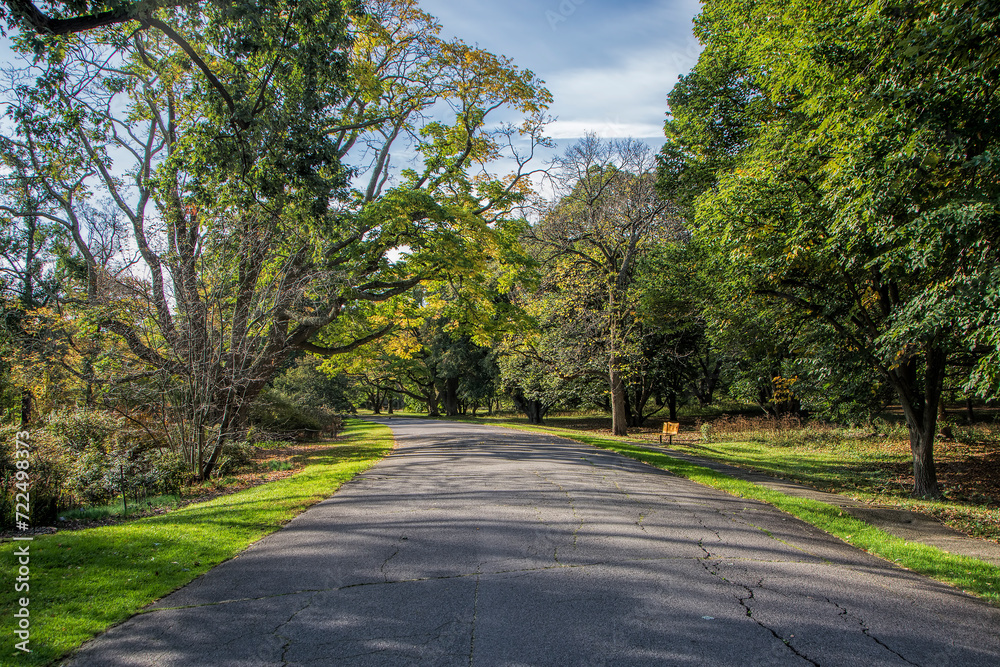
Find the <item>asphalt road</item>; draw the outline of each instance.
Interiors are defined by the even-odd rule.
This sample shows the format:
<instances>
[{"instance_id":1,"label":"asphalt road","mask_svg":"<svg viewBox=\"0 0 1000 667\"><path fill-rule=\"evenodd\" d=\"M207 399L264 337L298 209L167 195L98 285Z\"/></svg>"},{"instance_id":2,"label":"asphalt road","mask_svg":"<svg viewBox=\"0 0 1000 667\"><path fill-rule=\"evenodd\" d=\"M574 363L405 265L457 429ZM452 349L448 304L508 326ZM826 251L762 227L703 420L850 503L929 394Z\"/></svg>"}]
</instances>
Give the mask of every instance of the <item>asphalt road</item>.
<instances>
[{"instance_id":1,"label":"asphalt road","mask_svg":"<svg viewBox=\"0 0 1000 667\"><path fill-rule=\"evenodd\" d=\"M252 548L83 647L72 666L167 665L691 665L919 665L928 667L1000 665L1000 611L950 588L891 566L766 505L734 498L613 454L544 435L462 424L392 419L399 446L390 457Z\"/></svg>"}]
</instances>

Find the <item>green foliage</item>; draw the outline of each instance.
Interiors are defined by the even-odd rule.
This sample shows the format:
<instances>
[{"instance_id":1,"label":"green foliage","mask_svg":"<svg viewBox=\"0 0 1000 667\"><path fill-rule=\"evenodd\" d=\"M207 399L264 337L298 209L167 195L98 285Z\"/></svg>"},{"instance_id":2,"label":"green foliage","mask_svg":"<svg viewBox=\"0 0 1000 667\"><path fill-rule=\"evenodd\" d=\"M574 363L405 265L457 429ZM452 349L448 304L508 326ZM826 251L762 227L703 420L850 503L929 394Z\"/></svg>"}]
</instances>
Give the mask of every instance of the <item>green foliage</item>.
<instances>
[{"instance_id":1,"label":"green foliage","mask_svg":"<svg viewBox=\"0 0 1000 667\"><path fill-rule=\"evenodd\" d=\"M252 443L239 441L226 443L215 469L214 473L216 477L222 477L254 470L257 466L256 459L256 448Z\"/></svg>"},{"instance_id":2,"label":"green foliage","mask_svg":"<svg viewBox=\"0 0 1000 667\"><path fill-rule=\"evenodd\" d=\"M166 494L134 500L125 504L120 501L101 506L89 506L60 512L59 517L60 521L71 521L75 520L90 521L122 517L120 518L132 517L155 510L175 509L183 501L179 494Z\"/></svg>"},{"instance_id":3,"label":"green foliage","mask_svg":"<svg viewBox=\"0 0 1000 667\"><path fill-rule=\"evenodd\" d=\"M539 288L517 295L537 326L532 337L509 337L508 351L545 366L547 371L568 380L606 378L615 433L624 433L633 416L625 385L638 378L639 389L632 401L640 420L651 389L650 360L658 346L643 344L652 326L637 315L641 298L639 273L650 268L644 257L660 244L683 235L671 204L657 193L653 156L646 145L634 140L604 141L590 134L557 158L551 177L555 193L542 218L529 231L527 242L542 268Z\"/></svg>"},{"instance_id":4,"label":"green foliage","mask_svg":"<svg viewBox=\"0 0 1000 667\"><path fill-rule=\"evenodd\" d=\"M190 470L180 454L163 448L145 431L128 422L123 416L99 410L73 409L50 414L43 430L64 453L67 463L65 490L79 503L98 505L109 502L118 497L136 498L165 493L175 493L190 476Z\"/></svg>"},{"instance_id":5,"label":"green foliage","mask_svg":"<svg viewBox=\"0 0 1000 667\"><path fill-rule=\"evenodd\" d=\"M1000 19L995 4L980 2L961 8L949 2L919 2L904 9L890 4L869 6L846 1L824 3L717 0L706 3L695 30L706 46L695 68L670 95L671 113L661 163L661 187L685 203L720 281L729 285L733 303L754 296L750 309L789 333L790 348L774 362L800 364L818 391L862 389L861 394L877 399L881 392L862 388L877 376L895 392L911 430L917 476L915 494L937 494L931 455L936 407L949 358L959 368L975 368L964 383L989 396L995 352L981 343L991 337L996 292L997 180L991 155L997 143L997 124L985 120L1000 112L990 83L1000 72L985 35Z\"/></svg>"},{"instance_id":6,"label":"green foliage","mask_svg":"<svg viewBox=\"0 0 1000 667\"><path fill-rule=\"evenodd\" d=\"M0 526L7 528L13 526L16 518L17 493L30 493L29 514L29 523L33 526L54 524L58 510L66 501L67 456L65 451L57 445L52 437L42 431L30 430L30 452L28 473L18 480L18 473L21 469L16 464L16 449L16 433L22 429L13 427L2 427L0 431ZM23 483L27 481L31 484L25 489Z\"/></svg>"},{"instance_id":7,"label":"green foliage","mask_svg":"<svg viewBox=\"0 0 1000 667\"><path fill-rule=\"evenodd\" d=\"M272 380L271 385L275 392L303 411L322 410L315 415L320 419L326 419L329 413L347 413L356 411L347 395L347 379L342 376L331 376L319 370L320 360L310 355L304 355L295 359L290 366Z\"/></svg>"},{"instance_id":8,"label":"green foliage","mask_svg":"<svg viewBox=\"0 0 1000 667\"><path fill-rule=\"evenodd\" d=\"M506 262L517 254L511 212L529 193L529 155L541 144L550 96L536 76L500 56L439 36L440 26L410 0L369 3L269 0L261 4L166 6L151 12L140 26L128 21L61 37L43 35L29 41L47 54L5 90L12 130L1 147L19 188L35 183L49 196L17 199L12 187L0 205L15 221L50 220L60 230L68 286L51 296L65 307L56 319L73 324L74 335L61 336L60 364L21 364L46 370L68 366L84 382L88 406L97 391L107 403L143 414L142 420L209 477L226 441L239 438L252 403L291 357L303 350L325 356L347 353L404 326L412 288L431 281L475 283L498 264L496 282L512 280ZM262 424L309 427L327 417L301 405L313 399L287 384L266 397L271 406L255 409ZM118 348L99 363L65 364L82 331L111 338ZM400 153L417 158L397 177L395 169ZM486 325L468 335L479 345L489 338ZM493 117L510 111L523 120L496 124ZM500 173L492 165L507 156L514 172ZM337 412L349 409L343 399L327 398ZM88 215L103 198L109 203L97 216ZM479 319L494 323L499 305Z\"/></svg>"},{"instance_id":9,"label":"green foliage","mask_svg":"<svg viewBox=\"0 0 1000 667\"><path fill-rule=\"evenodd\" d=\"M318 432L325 427L327 420L333 416L333 412L325 409L295 402L285 395L271 388L262 392L250 409L250 420L256 429L268 433L285 433L306 429Z\"/></svg>"},{"instance_id":10,"label":"green foliage","mask_svg":"<svg viewBox=\"0 0 1000 667\"><path fill-rule=\"evenodd\" d=\"M53 436L71 453L80 454L91 451L101 454L107 454L109 448L113 449L116 441L122 441L135 432L126 427L126 421L122 416L107 411L82 409L77 408L52 412L46 416L45 428Z\"/></svg>"}]
</instances>

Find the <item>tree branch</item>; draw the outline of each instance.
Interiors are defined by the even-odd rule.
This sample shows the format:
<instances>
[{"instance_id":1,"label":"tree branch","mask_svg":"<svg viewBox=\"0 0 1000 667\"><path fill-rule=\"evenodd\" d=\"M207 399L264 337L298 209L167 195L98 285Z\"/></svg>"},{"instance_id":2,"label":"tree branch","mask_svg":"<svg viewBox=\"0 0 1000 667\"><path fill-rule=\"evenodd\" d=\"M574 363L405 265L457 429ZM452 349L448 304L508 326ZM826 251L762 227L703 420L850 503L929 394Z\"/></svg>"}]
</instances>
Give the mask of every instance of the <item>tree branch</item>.
<instances>
[{"instance_id":1,"label":"tree branch","mask_svg":"<svg viewBox=\"0 0 1000 667\"><path fill-rule=\"evenodd\" d=\"M364 337L356 340L346 345L335 347L323 347L307 342L300 343L296 347L305 351L322 356L331 356L346 353L354 350L387 334L395 328L395 323L391 323L385 327Z\"/></svg>"}]
</instances>

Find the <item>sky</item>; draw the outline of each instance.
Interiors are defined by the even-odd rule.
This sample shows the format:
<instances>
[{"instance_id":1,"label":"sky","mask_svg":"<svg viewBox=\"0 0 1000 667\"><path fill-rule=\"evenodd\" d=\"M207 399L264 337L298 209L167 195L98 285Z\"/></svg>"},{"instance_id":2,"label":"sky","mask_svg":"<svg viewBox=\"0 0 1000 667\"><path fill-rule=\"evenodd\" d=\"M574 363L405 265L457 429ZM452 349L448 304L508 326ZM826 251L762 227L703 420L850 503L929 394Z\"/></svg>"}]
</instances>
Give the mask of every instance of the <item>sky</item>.
<instances>
[{"instance_id":1,"label":"sky","mask_svg":"<svg viewBox=\"0 0 1000 667\"><path fill-rule=\"evenodd\" d=\"M522 68L529 69L545 81L554 98L550 111L557 119L549 128L549 133L563 148L588 131L605 138L634 137L657 147L663 142L662 126L667 108L666 96L681 74L686 73L695 63L701 48L692 32L692 20L701 8L697 0L458 0L421 0L421 8L440 19L443 37L457 37L466 42L509 57Z\"/></svg>"}]
</instances>

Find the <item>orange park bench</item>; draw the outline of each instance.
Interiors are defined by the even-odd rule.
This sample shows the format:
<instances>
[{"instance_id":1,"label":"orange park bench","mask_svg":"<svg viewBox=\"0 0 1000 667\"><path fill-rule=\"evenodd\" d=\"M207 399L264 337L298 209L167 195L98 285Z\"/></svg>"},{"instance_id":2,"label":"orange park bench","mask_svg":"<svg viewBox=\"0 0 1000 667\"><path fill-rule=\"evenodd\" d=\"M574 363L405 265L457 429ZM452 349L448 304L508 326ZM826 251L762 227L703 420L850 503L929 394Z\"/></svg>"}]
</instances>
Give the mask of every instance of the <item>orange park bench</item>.
<instances>
[{"instance_id":1,"label":"orange park bench","mask_svg":"<svg viewBox=\"0 0 1000 667\"><path fill-rule=\"evenodd\" d=\"M670 445L672 445L672 438L679 433L679 423L675 422L664 422L662 432L659 439L661 445L663 441L663 436L667 436Z\"/></svg>"}]
</instances>

